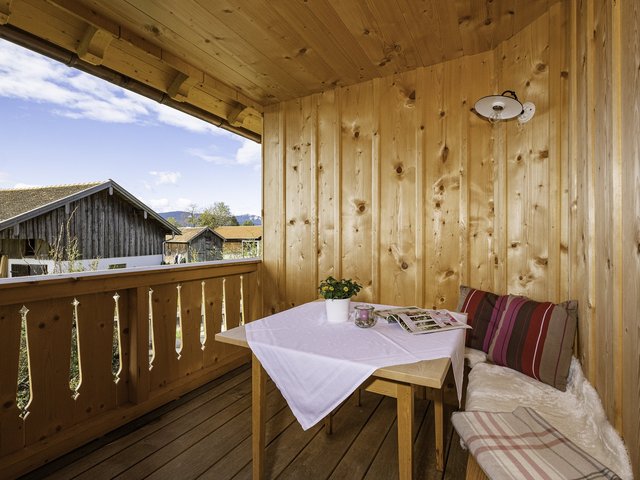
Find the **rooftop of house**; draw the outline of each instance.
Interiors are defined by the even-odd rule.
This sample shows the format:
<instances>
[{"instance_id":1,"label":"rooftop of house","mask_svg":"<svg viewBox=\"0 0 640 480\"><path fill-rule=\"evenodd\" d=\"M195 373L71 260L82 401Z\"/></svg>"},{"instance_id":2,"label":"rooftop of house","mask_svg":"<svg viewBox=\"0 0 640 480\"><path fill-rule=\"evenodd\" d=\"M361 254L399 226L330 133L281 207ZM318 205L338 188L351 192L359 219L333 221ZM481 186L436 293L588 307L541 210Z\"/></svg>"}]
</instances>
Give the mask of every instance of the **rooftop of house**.
<instances>
[{"instance_id":1,"label":"rooftop of house","mask_svg":"<svg viewBox=\"0 0 640 480\"><path fill-rule=\"evenodd\" d=\"M215 233L211 228L206 226L200 227L180 227L181 234L175 235L176 236L168 235L167 234L166 241L172 243L188 243L190 242L203 233L208 230L212 233Z\"/></svg>"},{"instance_id":2,"label":"rooftop of house","mask_svg":"<svg viewBox=\"0 0 640 480\"><path fill-rule=\"evenodd\" d=\"M84 191L97 186L105 182L90 182L92 183L72 184L36 187L9 189L0 189L0 222L22 215L35 210L39 208L76 195Z\"/></svg>"},{"instance_id":3,"label":"rooftop of house","mask_svg":"<svg viewBox=\"0 0 640 480\"><path fill-rule=\"evenodd\" d=\"M0 230L7 228L36 217L80 199L107 189L111 192L116 192L120 196L155 220L159 222L169 231L179 233L178 229L123 188L114 181L110 179L106 181L97 182L9 189L0 189Z\"/></svg>"},{"instance_id":4,"label":"rooftop of house","mask_svg":"<svg viewBox=\"0 0 640 480\"><path fill-rule=\"evenodd\" d=\"M215 229L215 233L219 235L224 241L245 240L260 240L262 236L262 226L222 226Z\"/></svg>"}]
</instances>

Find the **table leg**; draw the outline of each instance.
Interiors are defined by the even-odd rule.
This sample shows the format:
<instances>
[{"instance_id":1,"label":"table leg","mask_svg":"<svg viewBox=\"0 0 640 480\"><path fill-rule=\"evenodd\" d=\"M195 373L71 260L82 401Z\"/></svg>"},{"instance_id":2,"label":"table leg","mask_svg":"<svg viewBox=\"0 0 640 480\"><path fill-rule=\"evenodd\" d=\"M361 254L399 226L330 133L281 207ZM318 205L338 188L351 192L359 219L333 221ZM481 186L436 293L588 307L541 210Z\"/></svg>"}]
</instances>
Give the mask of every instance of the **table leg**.
<instances>
[{"instance_id":1,"label":"table leg","mask_svg":"<svg viewBox=\"0 0 640 480\"><path fill-rule=\"evenodd\" d=\"M443 441L444 419L443 409L444 393L444 388L434 389L434 398L433 402L434 406L435 434L436 466L437 471L443 471L444 467L444 454Z\"/></svg>"},{"instance_id":2,"label":"table leg","mask_svg":"<svg viewBox=\"0 0 640 480\"><path fill-rule=\"evenodd\" d=\"M413 430L414 408L414 397L412 385L397 384L397 410L398 442L399 480L410 480L412 477L413 463Z\"/></svg>"},{"instance_id":3,"label":"table leg","mask_svg":"<svg viewBox=\"0 0 640 480\"><path fill-rule=\"evenodd\" d=\"M266 396L266 373L260 362L255 355L252 354L252 461L253 480L262 480L264 475L265 424Z\"/></svg>"}]
</instances>

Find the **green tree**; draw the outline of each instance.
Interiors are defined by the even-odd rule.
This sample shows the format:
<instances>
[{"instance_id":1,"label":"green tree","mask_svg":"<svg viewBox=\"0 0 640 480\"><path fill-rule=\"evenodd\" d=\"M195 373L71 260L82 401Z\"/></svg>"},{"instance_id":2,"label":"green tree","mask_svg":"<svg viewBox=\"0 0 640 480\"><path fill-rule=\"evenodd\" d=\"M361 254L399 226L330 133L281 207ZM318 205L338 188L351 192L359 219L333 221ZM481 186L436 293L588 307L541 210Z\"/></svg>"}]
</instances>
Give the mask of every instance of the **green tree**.
<instances>
[{"instance_id":1,"label":"green tree","mask_svg":"<svg viewBox=\"0 0 640 480\"><path fill-rule=\"evenodd\" d=\"M173 216L171 216L166 219L168 223L169 223L172 225L177 227L180 226L177 221Z\"/></svg>"},{"instance_id":2,"label":"green tree","mask_svg":"<svg viewBox=\"0 0 640 480\"><path fill-rule=\"evenodd\" d=\"M248 219L244 221L243 226L253 226L255 225L253 221L250 219Z\"/></svg>"},{"instance_id":3,"label":"green tree","mask_svg":"<svg viewBox=\"0 0 640 480\"><path fill-rule=\"evenodd\" d=\"M230 207L223 202L216 202L211 206L207 207L200 215L198 219L198 226L207 226L213 229L222 226L238 226L238 222L235 216L231 214Z\"/></svg>"}]
</instances>

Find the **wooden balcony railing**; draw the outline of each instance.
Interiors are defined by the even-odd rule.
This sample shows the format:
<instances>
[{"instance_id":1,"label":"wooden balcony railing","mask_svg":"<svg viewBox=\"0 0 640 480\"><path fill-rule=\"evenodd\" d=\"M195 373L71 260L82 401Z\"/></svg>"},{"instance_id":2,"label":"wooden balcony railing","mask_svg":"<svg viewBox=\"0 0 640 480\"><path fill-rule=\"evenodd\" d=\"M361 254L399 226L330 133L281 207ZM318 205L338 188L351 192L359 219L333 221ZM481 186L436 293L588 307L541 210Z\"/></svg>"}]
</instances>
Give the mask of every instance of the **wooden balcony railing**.
<instances>
[{"instance_id":1,"label":"wooden balcony railing","mask_svg":"<svg viewBox=\"0 0 640 480\"><path fill-rule=\"evenodd\" d=\"M0 478L12 478L33 469L187 392L249 360L246 350L214 342L215 333L255 319L261 311L260 260L241 261L75 274L27 281L9 281L0 285Z\"/></svg>"}]
</instances>

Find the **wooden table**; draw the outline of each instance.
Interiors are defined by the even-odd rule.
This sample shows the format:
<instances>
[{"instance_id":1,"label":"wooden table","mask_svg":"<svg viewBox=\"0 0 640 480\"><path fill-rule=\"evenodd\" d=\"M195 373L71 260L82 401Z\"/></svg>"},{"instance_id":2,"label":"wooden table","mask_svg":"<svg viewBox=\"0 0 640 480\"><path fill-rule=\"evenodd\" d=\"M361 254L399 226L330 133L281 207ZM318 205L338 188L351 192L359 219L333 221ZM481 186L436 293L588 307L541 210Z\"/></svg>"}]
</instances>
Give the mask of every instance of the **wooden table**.
<instances>
[{"instance_id":1,"label":"wooden table","mask_svg":"<svg viewBox=\"0 0 640 480\"><path fill-rule=\"evenodd\" d=\"M435 420L436 468L442 472L444 464L443 434L444 430L443 397L443 386L452 361L448 357L409 364L381 368L375 371L370 378L363 386L368 391L396 398L397 406L399 480L408 480L412 478L413 464L413 435L414 395L416 387L431 387L434 393L433 399ZM266 390L267 374L255 355L252 355L252 439L253 479L260 480L264 479L264 469ZM244 325L216 334L215 339L220 342L248 348Z\"/></svg>"}]
</instances>

